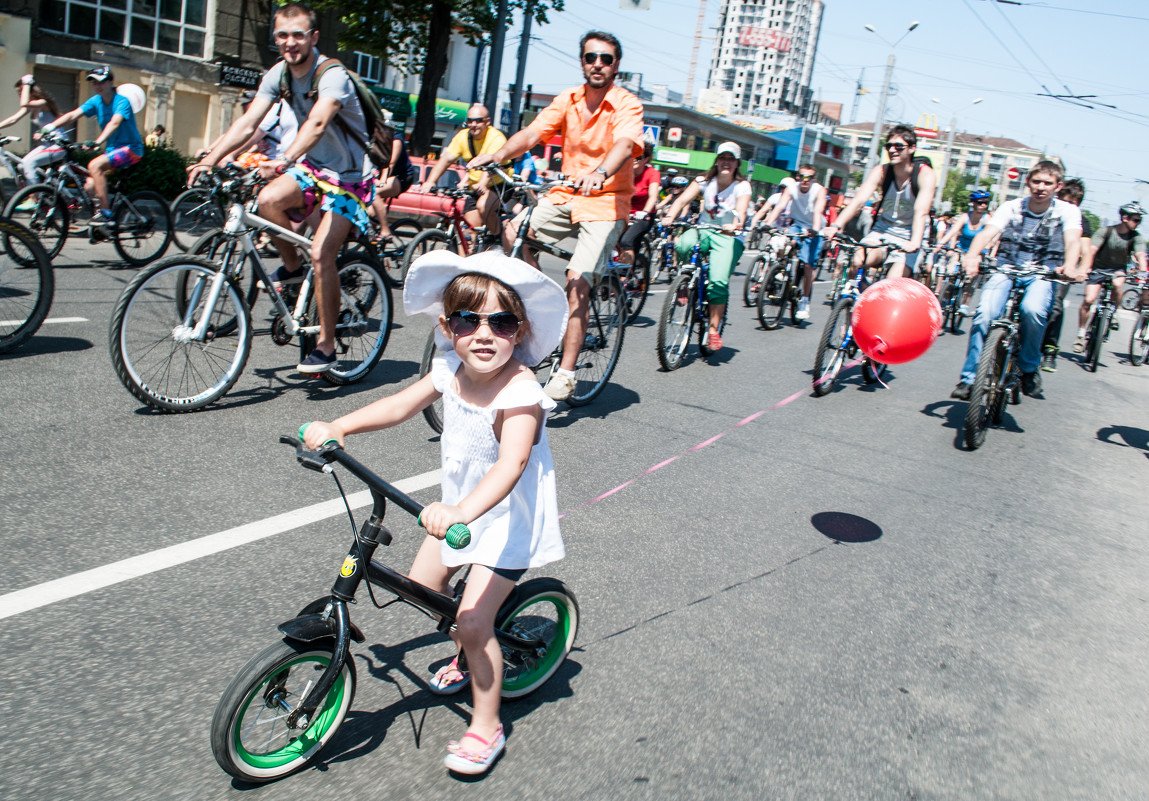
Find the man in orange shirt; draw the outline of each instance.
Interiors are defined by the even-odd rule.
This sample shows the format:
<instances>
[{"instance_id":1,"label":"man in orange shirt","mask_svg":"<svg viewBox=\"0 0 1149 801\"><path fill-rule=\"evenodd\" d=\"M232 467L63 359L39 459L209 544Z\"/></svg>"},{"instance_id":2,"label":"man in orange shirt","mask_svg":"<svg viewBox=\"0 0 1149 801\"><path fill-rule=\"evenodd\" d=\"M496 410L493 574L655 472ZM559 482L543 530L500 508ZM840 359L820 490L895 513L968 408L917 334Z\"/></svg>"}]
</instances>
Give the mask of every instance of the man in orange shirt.
<instances>
[{"instance_id":1,"label":"man in orange shirt","mask_svg":"<svg viewBox=\"0 0 1149 801\"><path fill-rule=\"evenodd\" d=\"M606 262L626 224L635 182L630 160L642 153L643 107L635 96L614 84L622 49L616 37L608 33L590 30L581 38L580 51L585 84L562 92L528 127L515 134L496 153L479 155L466 166L470 169L507 161L560 133L563 138L563 173L574 178L574 188L556 188L540 200L532 216L532 237L550 244L577 234L577 242L567 270L567 291L570 315L561 364L545 388L546 393L555 400L565 400L575 391L574 368L586 332L591 280ZM519 225L517 219L504 234L506 242L513 241ZM533 256L526 250L523 255L533 262Z\"/></svg>"}]
</instances>

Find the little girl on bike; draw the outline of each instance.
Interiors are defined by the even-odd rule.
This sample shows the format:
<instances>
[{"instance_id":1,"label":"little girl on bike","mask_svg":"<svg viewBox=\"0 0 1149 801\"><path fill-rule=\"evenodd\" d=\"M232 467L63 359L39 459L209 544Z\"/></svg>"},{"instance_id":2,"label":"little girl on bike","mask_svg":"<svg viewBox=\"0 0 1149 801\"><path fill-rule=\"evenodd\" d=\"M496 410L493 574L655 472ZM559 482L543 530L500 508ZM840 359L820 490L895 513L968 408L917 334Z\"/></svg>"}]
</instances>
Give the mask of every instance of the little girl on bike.
<instances>
[{"instance_id":1,"label":"little girl on bike","mask_svg":"<svg viewBox=\"0 0 1149 801\"><path fill-rule=\"evenodd\" d=\"M441 397L444 401L442 439L442 502L428 504L420 518L428 533L411 567L410 578L446 593L451 576L463 565L472 565L453 635L462 652L429 681L433 692L450 695L472 684L474 715L464 737L449 744L445 765L464 774L484 774L504 749L505 739L499 716L503 663L493 627L498 609L525 571L564 557L559 527L553 463L545 428L546 413L557 404L544 394L531 369L558 345L566 329L568 304L562 287L525 263L491 251L467 258L439 249L414 261L403 288L406 314L427 314L437 319L436 340L445 353L434 360L430 373L411 386L329 423L313 423L305 430L304 443L312 449L333 438L342 443L346 435L383 429L404 422ZM468 546L454 551L443 541L450 525L467 523L473 536Z\"/></svg>"}]
</instances>

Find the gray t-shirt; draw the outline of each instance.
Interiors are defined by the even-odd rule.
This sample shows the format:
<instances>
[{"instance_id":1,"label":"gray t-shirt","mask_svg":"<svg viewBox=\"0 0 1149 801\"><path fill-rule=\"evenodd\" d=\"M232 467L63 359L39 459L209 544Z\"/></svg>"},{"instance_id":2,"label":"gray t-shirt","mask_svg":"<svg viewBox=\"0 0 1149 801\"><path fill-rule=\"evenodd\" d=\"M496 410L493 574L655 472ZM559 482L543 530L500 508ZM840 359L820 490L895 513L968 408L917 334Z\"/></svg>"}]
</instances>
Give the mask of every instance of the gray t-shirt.
<instances>
[{"instance_id":1,"label":"gray t-shirt","mask_svg":"<svg viewBox=\"0 0 1149 801\"><path fill-rule=\"evenodd\" d=\"M333 98L342 105L337 115L354 131L362 132L361 139L367 140L365 119L353 85L345 69L339 67L327 70L321 77L316 98L309 98L314 70L327 57L317 56L313 69L302 80L290 75L289 83L292 89L288 101L301 127L319 98ZM320 140L306 155L307 160L318 168L335 173L342 182L358 182L370 179L374 168L363 147L346 133L339 124L333 121ZM286 66L281 60L267 72L261 82L257 95L274 104L279 98L281 77Z\"/></svg>"}]
</instances>

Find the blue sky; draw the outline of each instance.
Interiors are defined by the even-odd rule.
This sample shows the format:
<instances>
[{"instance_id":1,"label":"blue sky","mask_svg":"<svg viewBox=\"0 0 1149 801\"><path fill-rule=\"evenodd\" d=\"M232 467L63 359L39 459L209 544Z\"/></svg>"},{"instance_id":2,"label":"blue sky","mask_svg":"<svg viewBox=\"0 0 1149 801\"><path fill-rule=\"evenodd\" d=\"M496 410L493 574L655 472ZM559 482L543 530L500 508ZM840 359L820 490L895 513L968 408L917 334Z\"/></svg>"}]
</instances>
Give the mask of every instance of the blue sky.
<instances>
[{"instance_id":1,"label":"blue sky","mask_svg":"<svg viewBox=\"0 0 1149 801\"><path fill-rule=\"evenodd\" d=\"M1009 137L1062 157L1072 175L1082 176L1088 186L1085 206L1104 217L1113 217L1117 206L1131 199L1149 200L1149 169L1149 123L1149 90L1145 69L1149 30L1149 4L1141 0L1053 0L1012 5L980 0L826 0L813 86L819 99L842 103L848 119L860 70L869 93L861 98L857 121L873 121L889 46L863 26L871 23L889 43L899 38L913 20L921 25L898 44L893 82L898 89L886 116L913 123L923 113L935 113L944 129L956 111L959 131ZM582 81L575 55L583 31L597 27L617 34L624 46L623 69L643 73L645 84L665 84L680 92L686 87L699 6L697 0L650 0L650 11L623 10L619 0L568 0L566 12L551 15L551 25L533 27L527 75L538 91L555 91ZM1097 101L1118 107L1090 109L1042 96L1043 85L1055 94L1097 95ZM513 82L518 34L517 25L508 35L502 83ZM701 40L694 93L705 87L712 39ZM704 36L712 38L720 0L708 0Z\"/></svg>"}]
</instances>

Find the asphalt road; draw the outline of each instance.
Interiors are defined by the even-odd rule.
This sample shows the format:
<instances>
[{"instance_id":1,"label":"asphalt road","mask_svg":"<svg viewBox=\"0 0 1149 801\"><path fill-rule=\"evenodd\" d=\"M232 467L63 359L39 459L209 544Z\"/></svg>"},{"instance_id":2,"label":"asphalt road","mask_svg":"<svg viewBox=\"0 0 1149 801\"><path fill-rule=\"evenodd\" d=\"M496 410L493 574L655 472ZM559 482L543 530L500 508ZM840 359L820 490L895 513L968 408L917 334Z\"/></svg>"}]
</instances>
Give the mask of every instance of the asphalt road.
<instances>
[{"instance_id":1,"label":"asphalt road","mask_svg":"<svg viewBox=\"0 0 1149 801\"><path fill-rule=\"evenodd\" d=\"M352 613L368 640L354 649L360 683L349 719L314 769L258 789L235 784L213 763L208 738L212 710L225 686L247 659L276 639L275 625L330 588L350 537L346 517L278 517L338 497L331 479L299 468L276 438L310 419L332 419L414 379L428 324L401 315L382 363L363 384L337 389L293 373L299 351L257 338L245 375L220 404L188 416L152 414L119 385L107 353L107 326L113 304L134 271L116 269L112 248L69 243L56 264L57 291L49 323L19 352L0 357L0 435L7 444L0 490L0 535L7 568L0 580L0 611L20 597L32 607L0 619L0 799L178 799L331 797L547 799L977 798L1144 799L1149 776L1145 752L1149 714L1149 556L1146 549L1149 367L1131 368L1125 357L1129 316L1091 375L1068 356L1046 381L1045 400L1024 399L975 453L959 447L964 404L948 400L964 355L965 337L944 335L921 360L891 368L887 387L862 385L856 369L826 398L811 397L809 372L828 307L816 303L810 325L765 332L736 300L722 353L661 373L654 352L657 293L627 337L613 384L588 408L557 410L550 422L568 557L538 573L558 576L577 593L583 615L575 652L553 680L533 697L504 705L508 750L486 779L460 783L441 766L445 743L465 730L470 694L444 700L425 690L429 672L450 650L417 611L395 607L377 612L363 593ZM351 449L388 479L423 477L438 467L438 441L418 417L396 429L352 440ZM268 536L166 566L154 552L245 526ZM394 509L388 519L397 539L380 557L404 570L420 540L413 522ZM85 590L106 565L144 555L132 578ZM53 602L50 587L80 593ZM436 485L413 494L433 501Z\"/></svg>"}]
</instances>

